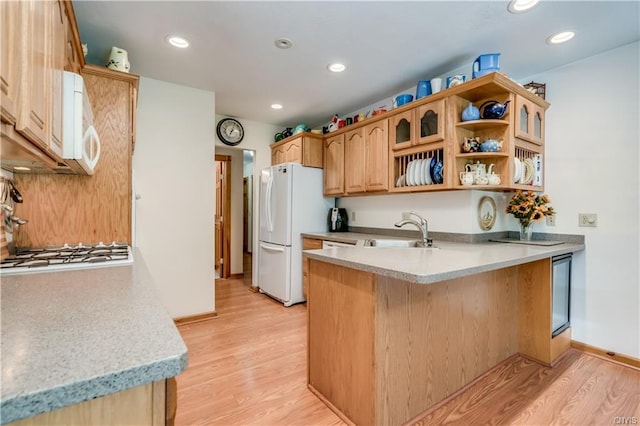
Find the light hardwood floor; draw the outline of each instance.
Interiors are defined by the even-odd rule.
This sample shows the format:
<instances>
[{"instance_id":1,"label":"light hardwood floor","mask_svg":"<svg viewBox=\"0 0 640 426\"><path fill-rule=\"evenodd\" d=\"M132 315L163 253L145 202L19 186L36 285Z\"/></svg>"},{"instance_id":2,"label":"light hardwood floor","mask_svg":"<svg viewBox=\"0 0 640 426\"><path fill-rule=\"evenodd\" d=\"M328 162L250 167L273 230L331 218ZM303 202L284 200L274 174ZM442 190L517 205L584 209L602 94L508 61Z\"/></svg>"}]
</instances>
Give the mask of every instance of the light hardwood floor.
<instances>
[{"instance_id":1,"label":"light hardwood floor","mask_svg":"<svg viewBox=\"0 0 640 426\"><path fill-rule=\"evenodd\" d=\"M217 318L178 327L189 349L189 367L178 378L178 404L176 425L339 425L345 424L306 388L306 306L302 304L287 308L263 295L249 291L249 280L217 280L216 285ZM549 425L553 424L598 425L625 424L617 419L627 418L627 424L640 424L640 372L572 349L552 370L520 357L514 357L445 404L435 409L415 425L477 425L494 424L517 425Z\"/></svg>"}]
</instances>

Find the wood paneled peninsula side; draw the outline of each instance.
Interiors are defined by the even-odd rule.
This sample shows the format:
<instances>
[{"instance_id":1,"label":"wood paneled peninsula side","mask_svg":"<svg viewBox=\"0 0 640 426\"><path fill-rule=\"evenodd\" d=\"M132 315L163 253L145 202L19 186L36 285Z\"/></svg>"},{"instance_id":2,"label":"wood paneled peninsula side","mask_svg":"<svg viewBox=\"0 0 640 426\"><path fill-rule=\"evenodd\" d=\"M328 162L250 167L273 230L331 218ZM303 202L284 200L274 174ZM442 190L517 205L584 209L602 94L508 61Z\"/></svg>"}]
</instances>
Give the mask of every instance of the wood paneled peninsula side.
<instances>
[{"instance_id":1,"label":"wood paneled peninsula side","mask_svg":"<svg viewBox=\"0 0 640 426\"><path fill-rule=\"evenodd\" d=\"M552 365L570 346L571 328L551 338L551 260L554 256L584 250L584 245L567 243L551 246L532 246L516 244L486 243L473 244L437 242L438 248L402 248L344 247L304 251L308 261L308 387L346 422L361 425L399 425L418 418L436 404L453 394L508 358L518 353L546 365Z\"/></svg>"}]
</instances>

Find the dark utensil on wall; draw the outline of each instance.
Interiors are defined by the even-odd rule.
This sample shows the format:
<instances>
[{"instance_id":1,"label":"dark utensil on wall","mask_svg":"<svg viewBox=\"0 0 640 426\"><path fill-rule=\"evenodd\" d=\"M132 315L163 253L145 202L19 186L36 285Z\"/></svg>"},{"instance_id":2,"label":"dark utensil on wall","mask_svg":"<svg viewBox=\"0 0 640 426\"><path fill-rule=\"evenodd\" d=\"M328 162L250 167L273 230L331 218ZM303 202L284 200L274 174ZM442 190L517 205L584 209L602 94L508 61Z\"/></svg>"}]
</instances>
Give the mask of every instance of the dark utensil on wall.
<instances>
[{"instance_id":1,"label":"dark utensil on wall","mask_svg":"<svg viewBox=\"0 0 640 426\"><path fill-rule=\"evenodd\" d=\"M10 195L14 202L19 203L23 203L23 199L20 193L15 186L13 182L14 181L9 180L9 185Z\"/></svg>"}]
</instances>

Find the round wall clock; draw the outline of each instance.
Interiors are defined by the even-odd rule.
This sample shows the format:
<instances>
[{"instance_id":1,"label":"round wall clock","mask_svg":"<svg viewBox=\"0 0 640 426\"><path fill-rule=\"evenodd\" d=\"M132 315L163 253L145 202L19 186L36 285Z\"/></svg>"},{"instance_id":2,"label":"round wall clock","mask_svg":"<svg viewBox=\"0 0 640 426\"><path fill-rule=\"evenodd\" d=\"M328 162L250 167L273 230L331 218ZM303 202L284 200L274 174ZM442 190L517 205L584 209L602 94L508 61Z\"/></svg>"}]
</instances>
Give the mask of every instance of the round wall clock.
<instances>
[{"instance_id":1,"label":"round wall clock","mask_svg":"<svg viewBox=\"0 0 640 426\"><path fill-rule=\"evenodd\" d=\"M242 140L244 136L244 131L242 126L240 122L235 119L231 118L223 118L218 122L216 130L218 138L226 145L234 146L239 144Z\"/></svg>"}]
</instances>

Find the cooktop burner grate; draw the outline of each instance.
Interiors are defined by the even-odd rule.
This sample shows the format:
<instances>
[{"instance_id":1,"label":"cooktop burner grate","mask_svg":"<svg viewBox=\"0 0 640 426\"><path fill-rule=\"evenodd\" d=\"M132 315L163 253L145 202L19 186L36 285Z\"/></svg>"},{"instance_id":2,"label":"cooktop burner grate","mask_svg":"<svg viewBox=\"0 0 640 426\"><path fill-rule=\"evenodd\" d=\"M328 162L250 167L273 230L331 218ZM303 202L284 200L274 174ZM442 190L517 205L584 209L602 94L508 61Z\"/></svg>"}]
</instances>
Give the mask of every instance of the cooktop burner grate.
<instances>
[{"instance_id":1,"label":"cooktop burner grate","mask_svg":"<svg viewBox=\"0 0 640 426\"><path fill-rule=\"evenodd\" d=\"M36 269L42 269L42 273L51 270L80 269L84 267L109 266L117 266L121 264L128 264L133 262L130 249L126 243L113 242L106 244L102 242L96 244L85 244L54 246L42 248L16 248L16 253L9 256L0 264L1 273L26 272Z\"/></svg>"}]
</instances>

